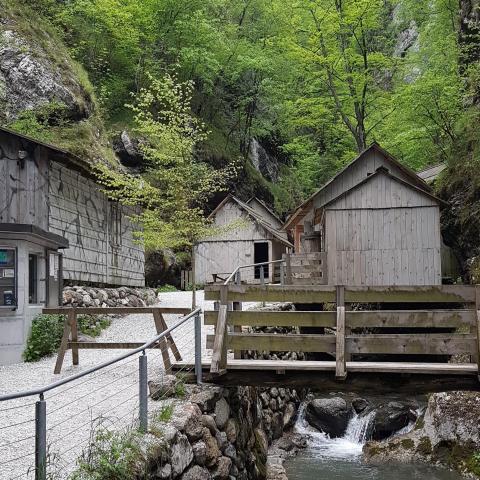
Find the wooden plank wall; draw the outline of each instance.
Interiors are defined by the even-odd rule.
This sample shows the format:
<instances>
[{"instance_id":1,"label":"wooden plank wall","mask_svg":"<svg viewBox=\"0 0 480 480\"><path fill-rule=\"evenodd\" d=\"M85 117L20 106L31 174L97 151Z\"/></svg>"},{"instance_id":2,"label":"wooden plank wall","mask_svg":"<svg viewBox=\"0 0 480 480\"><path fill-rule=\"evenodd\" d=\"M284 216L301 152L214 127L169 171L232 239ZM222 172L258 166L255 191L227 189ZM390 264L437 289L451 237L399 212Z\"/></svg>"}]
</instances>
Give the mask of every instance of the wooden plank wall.
<instances>
[{"instance_id":1,"label":"wooden plank wall","mask_svg":"<svg viewBox=\"0 0 480 480\"><path fill-rule=\"evenodd\" d=\"M31 224L48 231L48 200L47 196L48 186L48 161L46 151L42 146L26 153L23 143L18 139L0 132L0 223L12 223ZM19 151L24 151L27 155L24 160L19 161Z\"/></svg>"},{"instance_id":2,"label":"wooden plank wall","mask_svg":"<svg viewBox=\"0 0 480 480\"><path fill-rule=\"evenodd\" d=\"M112 205L94 181L85 177L78 172L69 169L57 162L51 162L50 171L50 203L49 224L51 232L67 237L71 247L64 251L64 280L135 286L144 286L144 249L134 241L133 234L135 228L127 217L125 208L120 207L121 211L117 221L111 213ZM116 221L120 222L115 226Z\"/></svg>"},{"instance_id":3,"label":"wooden plank wall","mask_svg":"<svg viewBox=\"0 0 480 480\"><path fill-rule=\"evenodd\" d=\"M386 176L379 176L326 207L326 240L329 284L348 285L441 285L441 254L440 217L439 206L435 201L404 186Z\"/></svg>"}]
</instances>

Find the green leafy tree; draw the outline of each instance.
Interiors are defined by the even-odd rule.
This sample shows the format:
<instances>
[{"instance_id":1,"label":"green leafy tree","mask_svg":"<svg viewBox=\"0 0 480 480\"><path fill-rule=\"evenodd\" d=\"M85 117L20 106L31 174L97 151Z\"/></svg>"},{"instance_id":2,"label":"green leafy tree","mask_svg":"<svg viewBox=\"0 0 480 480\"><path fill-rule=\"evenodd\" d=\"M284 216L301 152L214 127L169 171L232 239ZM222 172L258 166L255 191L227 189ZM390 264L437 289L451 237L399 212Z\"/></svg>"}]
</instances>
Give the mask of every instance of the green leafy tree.
<instances>
[{"instance_id":1,"label":"green leafy tree","mask_svg":"<svg viewBox=\"0 0 480 480\"><path fill-rule=\"evenodd\" d=\"M143 140L141 146L147 165L146 173L142 177L110 170L106 166L99 165L100 178L106 187L108 195L124 204L143 209L135 218L142 224L142 230L139 234L144 242L147 249L175 248L192 245L195 240L206 235L209 231L209 225L205 218L203 208L206 201L215 193L225 188L228 179L234 172L234 167L216 170L198 159L195 148L207 138L204 124L191 114L192 82L178 82L174 76L166 74L159 79L150 77L150 87L141 89L136 98L136 102L130 107L134 113L135 131Z\"/></svg>"}]
</instances>

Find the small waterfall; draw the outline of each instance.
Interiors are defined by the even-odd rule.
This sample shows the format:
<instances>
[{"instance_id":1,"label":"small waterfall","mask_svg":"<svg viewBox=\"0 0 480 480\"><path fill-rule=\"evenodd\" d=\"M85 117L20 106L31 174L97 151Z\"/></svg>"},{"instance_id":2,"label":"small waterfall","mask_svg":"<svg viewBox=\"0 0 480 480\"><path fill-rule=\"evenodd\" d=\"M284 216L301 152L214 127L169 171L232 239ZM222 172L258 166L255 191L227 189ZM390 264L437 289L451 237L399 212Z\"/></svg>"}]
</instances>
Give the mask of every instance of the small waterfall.
<instances>
[{"instance_id":1,"label":"small waterfall","mask_svg":"<svg viewBox=\"0 0 480 480\"><path fill-rule=\"evenodd\" d=\"M356 442L364 445L369 438L371 431L371 426L375 416L375 411L372 411L365 415L359 415L355 413L353 417L349 421L346 431L343 438L344 438L352 442Z\"/></svg>"}]
</instances>

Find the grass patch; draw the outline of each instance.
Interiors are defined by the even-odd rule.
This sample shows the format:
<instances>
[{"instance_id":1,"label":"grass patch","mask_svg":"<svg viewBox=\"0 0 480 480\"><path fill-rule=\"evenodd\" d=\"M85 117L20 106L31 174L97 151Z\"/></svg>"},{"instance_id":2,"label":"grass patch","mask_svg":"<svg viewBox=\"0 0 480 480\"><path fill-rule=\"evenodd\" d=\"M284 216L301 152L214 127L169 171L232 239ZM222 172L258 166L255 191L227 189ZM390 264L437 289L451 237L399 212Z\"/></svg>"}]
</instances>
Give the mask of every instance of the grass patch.
<instances>
[{"instance_id":1,"label":"grass patch","mask_svg":"<svg viewBox=\"0 0 480 480\"><path fill-rule=\"evenodd\" d=\"M25 362L32 362L37 361L44 357L54 354L59 348L62 336L66 317L63 315L47 315L41 314L36 317L32 323L31 329L23 355ZM94 337L99 336L101 332L111 324L110 318L94 315L82 315L77 317L78 329L81 333Z\"/></svg>"},{"instance_id":2,"label":"grass patch","mask_svg":"<svg viewBox=\"0 0 480 480\"><path fill-rule=\"evenodd\" d=\"M167 422L171 420L173 414L174 408L173 404L171 402L170 404L162 406L157 416L156 417L157 420L163 422Z\"/></svg>"},{"instance_id":3,"label":"grass patch","mask_svg":"<svg viewBox=\"0 0 480 480\"><path fill-rule=\"evenodd\" d=\"M145 455L141 447L141 435L132 429L124 432L116 432L110 431L104 428L100 428L93 433L88 447L77 461L78 467L70 478L74 480L130 480L135 477L135 471L138 470L138 465L146 462Z\"/></svg>"},{"instance_id":4,"label":"grass patch","mask_svg":"<svg viewBox=\"0 0 480 480\"><path fill-rule=\"evenodd\" d=\"M178 291L176 287L172 285L167 284L161 286L156 289L156 293L163 293L174 292Z\"/></svg>"}]
</instances>

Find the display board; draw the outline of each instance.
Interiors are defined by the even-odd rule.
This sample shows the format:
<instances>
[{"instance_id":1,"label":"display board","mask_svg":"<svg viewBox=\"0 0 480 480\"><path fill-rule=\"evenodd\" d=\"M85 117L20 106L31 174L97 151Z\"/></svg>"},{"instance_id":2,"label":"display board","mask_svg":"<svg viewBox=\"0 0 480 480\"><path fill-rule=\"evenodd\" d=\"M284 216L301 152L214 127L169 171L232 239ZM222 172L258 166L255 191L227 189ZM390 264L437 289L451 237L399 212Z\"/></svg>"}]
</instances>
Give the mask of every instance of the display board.
<instances>
[{"instance_id":1,"label":"display board","mask_svg":"<svg viewBox=\"0 0 480 480\"><path fill-rule=\"evenodd\" d=\"M15 307L17 304L16 294L17 286L17 273L16 248L0 247L0 307Z\"/></svg>"}]
</instances>

